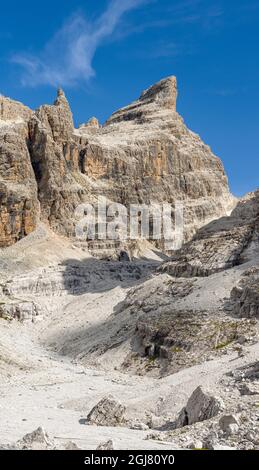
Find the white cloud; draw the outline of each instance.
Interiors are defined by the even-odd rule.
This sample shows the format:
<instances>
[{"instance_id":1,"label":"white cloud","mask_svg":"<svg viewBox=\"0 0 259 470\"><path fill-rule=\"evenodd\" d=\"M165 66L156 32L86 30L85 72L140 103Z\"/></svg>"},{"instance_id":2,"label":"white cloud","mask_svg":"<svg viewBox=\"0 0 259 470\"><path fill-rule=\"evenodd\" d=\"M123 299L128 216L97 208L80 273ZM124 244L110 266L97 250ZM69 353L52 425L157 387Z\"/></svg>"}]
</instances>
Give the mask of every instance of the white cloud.
<instances>
[{"instance_id":1,"label":"white cloud","mask_svg":"<svg viewBox=\"0 0 259 470\"><path fill-rule=\"evenodd\" d=\"M95 54L98 47L102 45L107 38L111 37L122 17L125 13L146 3L150 0L111 0L105 12L96 20L92 22L87 21L82 14L76 14L65 23L64 25L46 45L43 50L37 54L30 54L22 53L14 55L11 60L22 67L23 71L21 79L23 85L30 86L44 85L61 86L75 86L79 81L88 80L95 75L92 63Z\"/></svg>"}]
</instances>

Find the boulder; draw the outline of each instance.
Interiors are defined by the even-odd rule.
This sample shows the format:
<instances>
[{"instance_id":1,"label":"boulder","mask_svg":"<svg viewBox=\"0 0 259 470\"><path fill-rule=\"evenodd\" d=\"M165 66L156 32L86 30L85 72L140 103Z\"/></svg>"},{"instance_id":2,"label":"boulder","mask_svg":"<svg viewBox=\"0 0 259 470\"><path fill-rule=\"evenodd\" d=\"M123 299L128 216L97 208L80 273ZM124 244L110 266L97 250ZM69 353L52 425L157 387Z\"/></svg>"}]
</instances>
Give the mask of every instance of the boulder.
<instances>
[{"instance_id":1,"label":"boulder","mask_svg":"<svg viewBox=\"0 0 259 470\"><path fill-rule=\"evenodd\" d=\"M194 391L190 397L185 407L181 411L177 420L176 421L176 426L177 428L189 425L206 420L210 419L218 414L224 409L224 405L221 399L214 396L209 392L204 390L200 385Z\"/></svg>"},{"instance_id":2,"label":"boulder","mask_svg":"<svg viewBox=\"0 0 259 470\"><path fill-rule=\"evenodd\" d=\"M107 442L100 443L96 449L97 450L114 450L115 448L114 449L114 444L113 440L109 439L111 440L105 441Z\"/></svg>"},{"instance_id":3,"label":"boulder","mask_svg":"<svg viewBox=\"0 0 259 470\"><path fill-rule=\"evenodd\" d=\"M226 434L229 436L238 432L239 428L239 421L237 417L233 415L224 415L220 418L219 423L220 429Z\"/></svg>"},{"instance_id":4,"label":"boulder","mask_svg":"<svg viewBox=\"0 0 259 470\"><path fill-rule=\"evenodd\" d=\"M68 441L65 446L65 450L83 450L79 448L76 443L72 441Z\"/></svg>"},{"instance_id":5,"label":"boulder","mask_svg":"<svg viewBox=\"0 0 259 470\"><path fill-rule=\"evenodd\" d=\"M239 389L241 395L249 395L251 396L255 395L259 395L259 383L245 382L240 384Z\"/></svg>"},{"instance_id":6,"label":"boulder","mask_svg":"<svg viewBox=\"0 0 259 470\"><path fill-rule=\"evenodd\" d=\"M124 416L126 408L121 403L111 396L103 398L100 402L99 401L90 412L87 417L87 424L102 426L120 426L124 420Z\"/></svg>"},{"instance_id":7,"label":"boulder","mask_svg":"<svg viewBox=\"0 0 259 470\"><path fill-rule=\"evenodd\" d=\"M50 450L55 448L54 442L51 440L45 430L41 427L38 428L32 432L25 435L21 440L17 441L16 446L19 449L24 450L22 449L33 450Z\"/></svg>"}]
</instances>

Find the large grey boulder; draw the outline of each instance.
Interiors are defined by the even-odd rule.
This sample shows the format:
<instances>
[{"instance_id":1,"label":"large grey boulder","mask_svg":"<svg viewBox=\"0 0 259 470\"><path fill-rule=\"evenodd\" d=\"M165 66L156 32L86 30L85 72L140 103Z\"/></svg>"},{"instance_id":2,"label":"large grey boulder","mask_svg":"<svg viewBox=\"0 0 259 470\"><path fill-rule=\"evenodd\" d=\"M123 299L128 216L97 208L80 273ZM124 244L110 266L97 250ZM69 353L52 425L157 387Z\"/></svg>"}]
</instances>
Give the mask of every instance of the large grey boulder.
<instances>
[{"instance_id":1,"label":"large grey boulder","mask_svg":"<svg viewBox=\"0 0 259 470\"><path fill-rule=\"evenodd\" d=\"M215 416L219 413L224 410L224 405L221 399L214 396L199 386L194 391L190 397L185 407L181 411L175 423L177 428L189 425L209 419Z\"/></svg>"},{"instance_id":2,"label":"large grey boulder","mask_svg":"<svg viewBox=\"0 0 259 470\"><path fill-rule=\"evenodd\" d=\"M104 398L99 402L94 407L90 412L87 417L87 424L92 424L102 426L118 426L123 423L125 410L125 406L111 396L109 396Z\"/></svg>"}]
</instances>

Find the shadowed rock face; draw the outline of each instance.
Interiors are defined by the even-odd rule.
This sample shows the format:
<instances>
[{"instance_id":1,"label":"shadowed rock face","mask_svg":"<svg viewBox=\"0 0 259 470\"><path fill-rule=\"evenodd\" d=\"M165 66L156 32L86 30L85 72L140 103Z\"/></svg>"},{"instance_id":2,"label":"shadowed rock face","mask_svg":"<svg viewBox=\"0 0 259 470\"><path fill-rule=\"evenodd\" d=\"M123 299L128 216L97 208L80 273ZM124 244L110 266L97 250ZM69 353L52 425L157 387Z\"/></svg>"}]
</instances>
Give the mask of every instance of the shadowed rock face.
<instances>
[{"instance_id":1,"label":"shadowed rock face","mask_svg":"<svg viewBox=\"0 0 259 470\"><path fill-rule=\"evenodd\" d=\"M1 133L0 162L12 162L9 169L3 168L1 175L0 244L4 246L11 244L34 229L39 216L38 201L40 202L41 218L49 223L52 229L63 235L73 237L75 228L74 211L81 202L94 203L100 195L108 199L125 205L143 203L147 204L167 202L173 205L176 200L183 201L185 209L185 238L189 239L199 227L212 220L225 214L233 205L233 199L229 192L227 179L221 162L201 140L197 135L188 130L176 110L177 86L175 77L170 77L161 81L142 93L139 99L128 106L114 113L102 128L96 119L76 130L74 128L72 113L63 91L59 89L57 98L53 106L44 105L34 112L20 104L1 97ZM26 197L13 190L8 182L10 178L15 179L26 189ZM7 142L11 135L15 136L12 146ZM23 171L18 171L22 161ZM6 159L6 151L10 155Z\"/></svg>"}]
</instances>

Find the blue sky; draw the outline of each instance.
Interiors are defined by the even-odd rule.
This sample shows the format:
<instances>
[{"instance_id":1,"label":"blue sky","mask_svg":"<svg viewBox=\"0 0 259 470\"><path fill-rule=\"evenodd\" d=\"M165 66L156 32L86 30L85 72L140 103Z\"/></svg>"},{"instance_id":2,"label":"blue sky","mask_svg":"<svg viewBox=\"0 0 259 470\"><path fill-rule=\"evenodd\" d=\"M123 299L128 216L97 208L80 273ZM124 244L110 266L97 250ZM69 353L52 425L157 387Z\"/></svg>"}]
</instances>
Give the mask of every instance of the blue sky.
<instances>
[{"instance_id":1,"label":"blue sky","mask_svg":"<svg viewBox=\"0 0 259 470\"><path fill-rule=\"evenodd\" d=\"M19 100L33 108L53 101L56 87L60 85L64 88L72 108L76 125L95 115L102 123L115 110L138 97L142 90L164 77L171 75L177 75L179 89L178 110L189 127L200 134L204 140L223 161L228 174L232 191L239 196L259 186L259 148L258 144L259 128L258 110L259 106L259 0L217 0L213 1L192 0L47 0L43 2L17 1L1 2L0 53L0 93Z\"/></svg>"}]
</instances>

